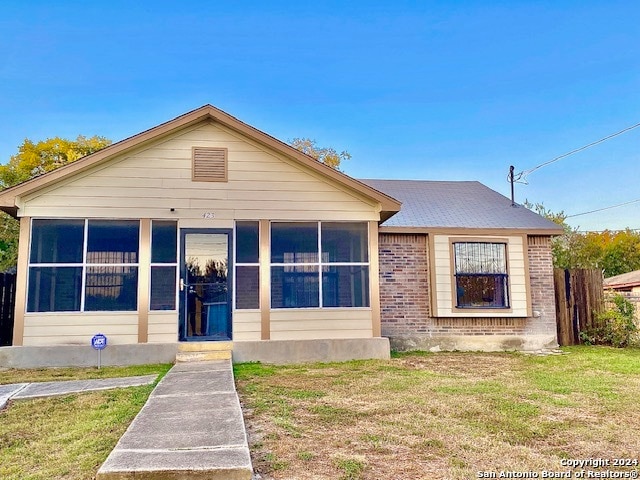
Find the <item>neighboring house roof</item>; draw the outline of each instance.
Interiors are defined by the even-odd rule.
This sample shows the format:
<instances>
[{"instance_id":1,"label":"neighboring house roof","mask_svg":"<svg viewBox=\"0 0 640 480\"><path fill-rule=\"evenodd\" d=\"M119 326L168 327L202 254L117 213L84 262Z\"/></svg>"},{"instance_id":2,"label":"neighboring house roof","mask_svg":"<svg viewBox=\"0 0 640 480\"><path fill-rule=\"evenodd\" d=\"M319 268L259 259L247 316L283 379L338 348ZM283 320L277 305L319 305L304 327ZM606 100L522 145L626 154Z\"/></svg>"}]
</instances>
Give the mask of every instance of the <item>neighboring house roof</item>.
<instances>
[{"instance_id":1,"label":"neighboring house roof","mask_svg":"<svg viewBox=\"0 0 640 480\"><path fill-rule=\"evenodd\" d=\"M605 288L614 289L624 288L628 287L632 287L640 285L640 270L637 270L630 272L607 278L605 278L603 283Z\"/></svg>"},{"instance_id":2,"label":"neighboring house roof","mask_svg":"<svg viewBox=\"0 0 640 480\"><path fill-rule=\"evenodd\" d=\"M361 179L360 181L401 201L403 210L383 223L383 227L412 228L475 229L513 229L531 231L541 234L562 234L562 227L520 205L512 206L510 199L476 181L433 181Z\"/></svg>"},{"instance_id":3,"label":"neighboring house roof","mask_svg":"<svg viewBox=\"0 0 640 480\"><path fill-rule=\"evenodd\" d=\"M15 216L18 209L19 197L53 184L67 177L83 171L99 163L156 141L172 133L204 121L213 121L242 134L254 141L292 159L347 188L381 204L381 219L385 220L400 210L401 205L399 201L332 168L327 166L287 144L241 121L225 112L210 105L204 106L109 146L93 154L0 192L0 210Z\"/></svg>"}]
</instances>

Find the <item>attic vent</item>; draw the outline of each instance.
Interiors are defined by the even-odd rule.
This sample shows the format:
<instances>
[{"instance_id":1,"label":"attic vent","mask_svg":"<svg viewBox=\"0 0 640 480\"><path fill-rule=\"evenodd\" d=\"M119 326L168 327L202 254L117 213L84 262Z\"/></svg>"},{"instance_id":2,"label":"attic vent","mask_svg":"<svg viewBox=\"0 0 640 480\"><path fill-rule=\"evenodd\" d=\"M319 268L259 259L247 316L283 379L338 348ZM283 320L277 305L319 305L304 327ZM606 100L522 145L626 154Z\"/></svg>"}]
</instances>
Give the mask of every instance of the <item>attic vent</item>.
<instances>
[{"instance_id":1,"label":"attic vent","mask_svg":"<svg viewBox=\"0 0 640 480\"><path fill-rule=\"evenodd\" d=\"M227 182L227 148L222 148L193 147L193 181Z\"/></svg>"}]
</instances>

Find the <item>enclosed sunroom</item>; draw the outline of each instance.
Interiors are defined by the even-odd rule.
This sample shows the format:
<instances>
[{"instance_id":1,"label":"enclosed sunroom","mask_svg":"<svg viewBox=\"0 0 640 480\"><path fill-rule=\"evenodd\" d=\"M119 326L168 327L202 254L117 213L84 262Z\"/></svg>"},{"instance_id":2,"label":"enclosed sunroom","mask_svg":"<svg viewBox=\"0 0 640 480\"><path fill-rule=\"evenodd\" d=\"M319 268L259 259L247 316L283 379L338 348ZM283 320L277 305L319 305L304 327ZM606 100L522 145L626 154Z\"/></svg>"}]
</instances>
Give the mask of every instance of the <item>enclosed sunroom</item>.
<instances>
[{"instance_id":1,"label":"enclosed sunroom","mask_svg":"<svg viewBox=\"0 0 640 480\"><path fill-rule=\"evenodd\" d=\"M205 106L68 165L0 193L1 208L21 220L14 346L84 346L97 331L108 336L110 346L224 340L242 342L372 339L381 337L378 280L378 223L399 211L400 202L323 164L211 106Z\"/></svg>"}]
</instances>

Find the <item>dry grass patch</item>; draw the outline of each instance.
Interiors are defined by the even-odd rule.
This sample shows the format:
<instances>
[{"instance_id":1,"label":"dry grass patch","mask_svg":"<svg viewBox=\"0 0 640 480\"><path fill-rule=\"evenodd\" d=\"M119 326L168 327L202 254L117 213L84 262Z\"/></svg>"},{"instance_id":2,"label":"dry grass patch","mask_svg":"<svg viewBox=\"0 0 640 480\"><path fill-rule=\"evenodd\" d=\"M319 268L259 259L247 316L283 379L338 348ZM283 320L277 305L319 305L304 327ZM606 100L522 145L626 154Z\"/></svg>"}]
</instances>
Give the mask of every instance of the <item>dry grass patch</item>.
<instances>
[{"instance_id":1,"label":"dry grass patch","mask_svg":"<svg viewBox=\"0 0 640 480\"><path fill-rule=\"evenodd\" d=\"M100 369L96 367L76 368L45 368L23 369L0 369L0 384L23 383L55 381L97 379L147 375L159 373L159 369L167 371L170 365L160 365L140 365L119 367L111 366L107 366Z\"/></svg>"},{"instance_id":2,"label":"dry grass patch","mask_svg":"<svg viewBox=\"0 0 640 480\"><path fill-rule=\"evenodd\" d=\"M11 401L9 407L0 412L0 479L59 479L77 480L94 478L97 471L133 419L145 403L155 385L144 386L68 395L58 397ZM14 383L60 379L70 380L152 374L164 375L172 365L152 365L139 367L111 367L101 369L66 369L16 370L0 372L0 377L8 383Z\"/></svg>"},{"instance_id":3,"label":"dry grass patch","mask_svg":"<svg viewBox=\"0 0 640 480\"><path fill-rule=\"evenodd\" d=\"M621 350L591 347L568 349L568 356L534 357L517 354L446 353L397 355L389 361L361 361L333 364L276 367L253 364L236 365L236 378L249 430L255 469L265 478L282 479L374 479L418 478L433 479L475 479L479 471L523 470L560 470L561 458L636 458L640 448L638 398L640 391L640 350Z\"/></svg>"}]
</instances>

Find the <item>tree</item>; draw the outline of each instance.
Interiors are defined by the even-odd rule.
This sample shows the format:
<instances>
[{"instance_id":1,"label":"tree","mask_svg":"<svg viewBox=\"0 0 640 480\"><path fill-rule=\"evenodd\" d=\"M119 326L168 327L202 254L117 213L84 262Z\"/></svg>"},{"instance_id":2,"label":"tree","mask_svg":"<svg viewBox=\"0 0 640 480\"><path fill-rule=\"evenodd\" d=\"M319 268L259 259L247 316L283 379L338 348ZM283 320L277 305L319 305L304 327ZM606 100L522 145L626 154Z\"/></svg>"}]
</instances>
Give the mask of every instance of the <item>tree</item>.
<instances>
[{"instance_id":1,"label":"tree","mask_svg":"<svg viewBox=\"0 0 640 480\"><path fill-rule=\"evenodd\" d=\"M96 136L88 138L81 135L74 140L65 139L60 137L53 137L36 143L28 139L24 140L23 144L18 147L18 154L11 156L8 164L0 166L0 187L5 188L15 185L74 161L80 158L95 152L111 144L110 140L104 137Z\"/></svg>"},{"instance_id":2,"label":"tree","mask_svg":"<svg viewBox=\"0 0 640 480\"><path fill-rule=\"evenodd\" d=\"M563 211L555 213L545 207L543 203L537 203L533 204L527 200L524 201L523 206L550 220L566 229L570 227L565 223L566 215Z\"/></svg>"},{"instance_id":3,"label":"tree","mask_svg":"<svg viewBox=\"0 0 640 480\"><path fill-rule=\"evenodd\" d=\"M576 229L571 227L565 222L566 216L563 211L556 213L549 210L540 203L535 204L525 201L523 205L550 220L564 227L564 234L553 239L552 244L553 263L556 268L594 268L603 270L605 278L640 269L640 233L629 229L620 231L586 232L580 232Z\"/></svg>"},{"instance_id":4,"label":"tree","mask_svg":"<svg viewBox=\"0 0 640 480\"><path fill-rule=\"evenodd\" d=\"M55 137L36 142L26 139L18 148L18 153L10 157L9 162L4 165L0 165L0 188L8 188L77 160L110 145L111 141L105 137L95 136L87 138L81 135L74 140ZM0 213L0 272L14 268L17 262L17 258L19 231L19 225L17 221L5 213Z\"/></svg>"},{"instance_id":5,"label":"tree","mask_svg":"<svg viewBox=\"0 0 640 480\"><path fill-rule=\"evenodd\" d=\"M332 147L328 147L322 148L317 146L316 141L306 138L295 138L289 143L296 149L312 157L318 161L334 169L339 170L339 167L342 161L350 160L351 156L346 150L339 153Z\"/></svg>"}]
</instances>

